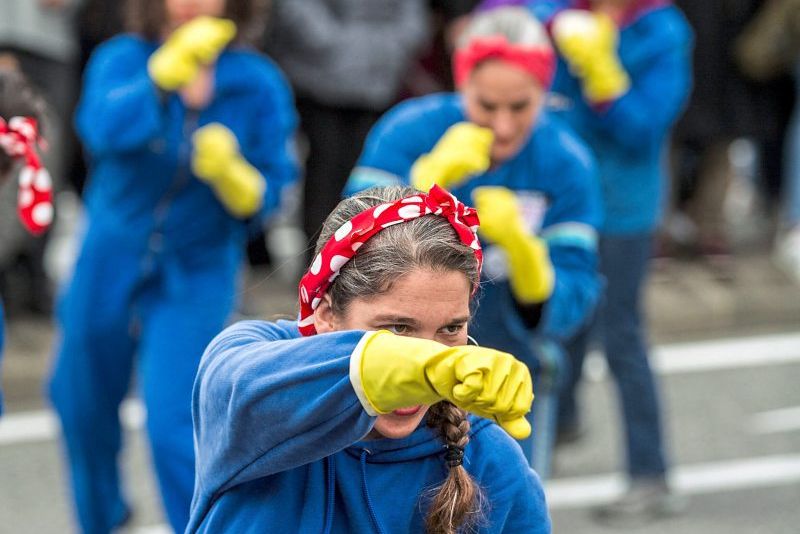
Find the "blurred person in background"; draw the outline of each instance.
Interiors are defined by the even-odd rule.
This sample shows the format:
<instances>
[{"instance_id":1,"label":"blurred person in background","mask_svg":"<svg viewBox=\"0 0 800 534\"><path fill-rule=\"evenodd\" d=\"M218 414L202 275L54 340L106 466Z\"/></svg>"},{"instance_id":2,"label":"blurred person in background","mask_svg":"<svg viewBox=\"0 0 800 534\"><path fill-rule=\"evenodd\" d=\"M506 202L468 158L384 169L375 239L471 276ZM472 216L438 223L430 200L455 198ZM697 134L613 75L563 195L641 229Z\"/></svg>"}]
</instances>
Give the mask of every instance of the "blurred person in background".
<instances>
[{"instance_id":1,"label":"blurred person in background","mask_svg":"<svg viewBox=\"0 0 800 534\"><path fill-rule=\"evenodd\" d=\"M38 125L45 112L44 102L31 86L27 79L17 70L0 67L0 186L10 181L16 192L16 205L12 212L21 219L22 226L31 234L36 235L46 230L52 219L53 214L52 199L52 186L48 171L42 166L36 146L43 141ZM0 298L0 362L1 364L4 341L4 315L2 298ZM8 236L4 232L0 236L0 248L4 247ZM3 411L2 389L0 387L0 416Z\"/></svg>"},{"instance_id":2,"label":"blurred person in background","mask_svg":"<svg viewBox=\"0 0 800 534\"><path fill-rule=\"evenodd\" d=\"M308 239L312 240L319 231L323 220L338 203L343 186L357 159L367 133L377 118L398 98L404 75L415 55L428 38L427 12L424 0L274 0L267 50L286 73L297 96L297 107L308 146L304 176L302 225Z\"/></svg>"},{"instance_id":3,"label":"blurred person in background","mask_svg":"<svg viewBox=\"0 0 800 534\"><path fill-rule=\"evenodd\" d=\"M784 158L784 172L782 184L782 211L780 217L774 255L775 262L794 280L800 283L800 104L800 25L800 0L770 0L764 3L736 43L737 57L744 72L754 80L768 82L790 73L794 75L796 94L793 113L785 141Z\"/></svg>"},{"instance_id":4,"label":"blurred person in background","mask_svg":"<svg viewBox=\"0 0 800 534\"><path fill-rule=\"evenodd\" d=\"M4 0L0 22L0 66L20 69L48 102L48 114L43 118L53 144L43 155L52 176L59 184L63 183L71 165L71 157L77 141L70 123L76 97L78 81L77 61L79 48L77 43L76 14L83 0ZM8 296L10 307L49 316L52 308L52 288L44 268L43 259L49 233L32 240L14 218L15 188L7 187L0 191L0 211L10 215L2 222L9 246L0 259L0 290Z\"/></svg>"},{"instance_id":5,"label":"blurred person in background","mask_svg":"<svg viewBox=\"0 0 800 534\"><path fill-rule=\"evenodd\" d=\"M164 508L171 527L181 533L187 523L194 482L194 458L190 404L192 386L200 357L207 343L222 329L233 307L248 225L258 224L278 206L283 187L295 179L296 165L290 149L296 121L290 88L277 68L246 45L260 39L265 6L255 0L140 0L130 2L127 23L130 33L107 41L96 50L87 69L76 121L92 169L85 193L87 219L80 252L72 277L60 298L57 316L60 332L49 392L60 419L79 524L83 532L108 532L126 522L131 513L121 487L117 457L122 443L118 407L128 391L135 365L147 414L147 430Z\"/></svg>"},{"instance_id":6,"label":"blurred person in background","mask_svg":"<svg viewBox=\"0 0 800 534\"><path fill-rule=\"evenodd\" d=\"M555 412L554 390L562 357L561 346L590 317L601 289L597 274L596 227L600 221L600 195L593 161L586 147L564 123L542 109L557 61L544 28L524 7L505 7L474 15L457 42L453 61L458 92L436 94L405 101L389 111L370 132L363 152L349 180L346 194L377 184L407 183L424 192L433 182L448 189L461 198L472 199L481 220L481 237L485 244L485 266L481 300L469 332L483 345L513 353L529 366L537 385L537 401L530 416L534 429L532 437L521 443L525 455L542 477L548 473Z\"/></svg>"},{"instance_id":7,"label":"blurred person in background","mask_svg":"<svg viewBox=\"0 0 800 534\"><path fill-rule=\"evenodd\" d=\"M544 0L530 2L531 8L547 23L561 59L553 89L563 100L562 115L589 145L597 159L605 214L600 233L600 270L606 281L606 292L597 314L604 352L617 386L623 415L629 482L628 491L618 500L595 510L597 518L610 522L640 522L675 511L680 501L670 490L667 480L668 463L665 452L661 412L654 375L650 367L641 298L651 256L654 233L660 220L666 179L664 155L669 132L684 106L691 84L691 30L680 11L665 0ZM575 395L588 343L589 327L570 344L571 373L560 402L560 430L563 435L579 435L581 422Z\"/></svg>"}]
</instances>

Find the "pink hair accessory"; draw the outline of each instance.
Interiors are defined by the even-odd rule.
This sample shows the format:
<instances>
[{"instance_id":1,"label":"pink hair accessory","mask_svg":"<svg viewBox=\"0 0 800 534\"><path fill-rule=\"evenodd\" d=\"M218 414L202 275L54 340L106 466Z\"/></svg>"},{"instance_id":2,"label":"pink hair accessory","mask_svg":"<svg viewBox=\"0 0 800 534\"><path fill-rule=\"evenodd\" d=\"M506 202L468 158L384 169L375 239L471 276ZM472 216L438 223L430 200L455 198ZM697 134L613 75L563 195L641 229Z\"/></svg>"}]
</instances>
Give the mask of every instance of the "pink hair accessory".
<instances>
[{"instance_id":1,"label":"pink hair accessory","mask_svg":"<svg viewBox=\"0 0 800 534\"><path fill-rule=\"evenodd\" d=\"M53 220L52 188L52 180L47 170L43 167L35 148L39 138L37 123L35 119L27 117L14 117L7 121L0 117L0 146L12 160L24 160L24 168L19 172L18 215L21 221L28 231L35 235L39 235L47 229Z\"/></svg>"},{"instance_id":2,"label":"pink hair accessory","mask_svg":"<svg viewBox=\"0 0 800 534\"><path fill-rule=\"evenodd\" d=\"M554 51L548 45L522 45L512 44L502 35L472 38L467 45L456 50L453 61L454 77L456 86L461 86L469 77L474 68L481 62L490 59L499 59L517 66L530 74L543 88L548 89L552 82L556 66L556 57Z\"/></svg>"},{"instance_id":3,"label":"pink hair accessory","mask_svg":"<svg viewBox=\"0 0 800 534\"><path fill-rule=\"evenodd\" d=\"M299 286L299 296L300 310L298 324L300 332L304 337L316 334L313 319L313 313L320 303L324 295L343 267L356 253L361 246L382 230L390 226L419 218L431 214L441 216L447 219L455 230L460 240L474 251L479 271L482 265L482 250L477 234L479 219L475 209L467 206L450 193L435 184L428 194L420 193L395 201L384 203L368 209L358 214L342 225L322 248L301 280Z\"/></svg>"}]
</instances>

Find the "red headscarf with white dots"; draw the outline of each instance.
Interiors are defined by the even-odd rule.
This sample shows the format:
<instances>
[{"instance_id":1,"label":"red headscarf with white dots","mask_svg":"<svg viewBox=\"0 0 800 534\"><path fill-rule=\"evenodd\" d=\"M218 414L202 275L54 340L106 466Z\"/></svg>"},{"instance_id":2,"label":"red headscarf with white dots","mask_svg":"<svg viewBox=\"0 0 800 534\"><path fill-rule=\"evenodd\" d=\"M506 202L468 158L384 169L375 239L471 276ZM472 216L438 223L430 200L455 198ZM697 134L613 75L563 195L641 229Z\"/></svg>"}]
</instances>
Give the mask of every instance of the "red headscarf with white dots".
<instances>
[{"instance_id":1,"label":"red headscarf with white dots","mask_svg":"<svg viewBox=\"0 0 800 534\"><path fill-rule=\"evenodd\" d=\"M25 117L13 117L7 122L0 116L0 146L12 160L23 160L25 165L19 175L18 214L23 224L32 234L37 235L45 231L52 221L53 217L52 190L52 181L48 172L42 165L35 148L39 137L36 119Z\"/></svg>"},{"instance_id":2,"label":"red headscarf with white dots","mask_svg":"<svg viewBox=\"0 0 800 534\"><path fill-rule=\"evenodd\" d=\"M383 203L359 213L340 227L323 247L314 259L310 268L300 281L299 288L300 311L298 325L301 335L308 336L317 334L313 322L313 314L330 285L339 274L341 269L356 253L361 246L380 231L390 226L419 218L431 214L446 218L455 230L461 242L473 250L480 270L482 263L482 250L476 233L479 225L479 220L476 210L460 202L455 196L435 184L428 194L420 193L395 201Z\"/></svg>"}]
</instances>

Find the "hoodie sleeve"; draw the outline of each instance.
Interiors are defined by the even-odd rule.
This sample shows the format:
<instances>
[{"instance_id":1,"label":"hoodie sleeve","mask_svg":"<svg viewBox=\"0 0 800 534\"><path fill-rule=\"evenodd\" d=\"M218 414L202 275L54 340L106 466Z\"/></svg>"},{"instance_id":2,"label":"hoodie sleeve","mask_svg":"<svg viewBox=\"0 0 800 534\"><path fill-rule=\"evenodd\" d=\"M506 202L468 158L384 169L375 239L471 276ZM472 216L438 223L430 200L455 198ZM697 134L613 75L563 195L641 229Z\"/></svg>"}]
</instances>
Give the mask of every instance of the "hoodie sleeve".
<instances>
[{"instance_id":1,"label":"hoodie sleeve","mask_svg":"<svg viewBox=\"0 0 800 534\"><path fill-rule=\"evenodd\" d=\"M371 430L375 420L365 412L349 379L350 356L357 351L364 333L356 331L330 333L301 338L293 323L249 321L236 324L221 333L208 347L201 361L194 387L192 406L196 455L196 498L210 499L236 485L313 462L336 452L359 440Z\"/></svg>"},{"instance_id":2,"label":"hoodie sleeve","mask_svg":"<svg viewBox=\"0 0 800 534\"><path fill-rule=\"evenodd\" d=\"M143 41L131 36L119 36L100 46L93 55L86 69L83 90L76 114L76 125L79 135L88 151L94 156L107 153L132 151L141 147L162 133L164 118L164 109L159 91L150 79L147 69L148 47Z\"/></svg>"}]
</instances>

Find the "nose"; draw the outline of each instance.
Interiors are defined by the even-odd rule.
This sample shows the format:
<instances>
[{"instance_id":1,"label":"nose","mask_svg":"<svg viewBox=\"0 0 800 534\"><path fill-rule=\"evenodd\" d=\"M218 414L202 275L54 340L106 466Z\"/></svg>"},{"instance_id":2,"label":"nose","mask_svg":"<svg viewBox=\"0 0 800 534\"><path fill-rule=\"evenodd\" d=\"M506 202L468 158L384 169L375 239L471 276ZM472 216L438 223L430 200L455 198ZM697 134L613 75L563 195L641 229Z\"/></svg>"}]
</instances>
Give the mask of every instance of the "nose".
<instances>
[{"instance_id":1,"label":"nose","mask_svg":"<svg viewBox=\"0 0 800 534\"><path fill-rule=\"evenodd\" d=\"M512 113L508 110L498 110L498 111L493 118L491 126L496 138L500 140L506 140L514 136L515 130L515 126Z\"/></svg>"}]
</instances>

